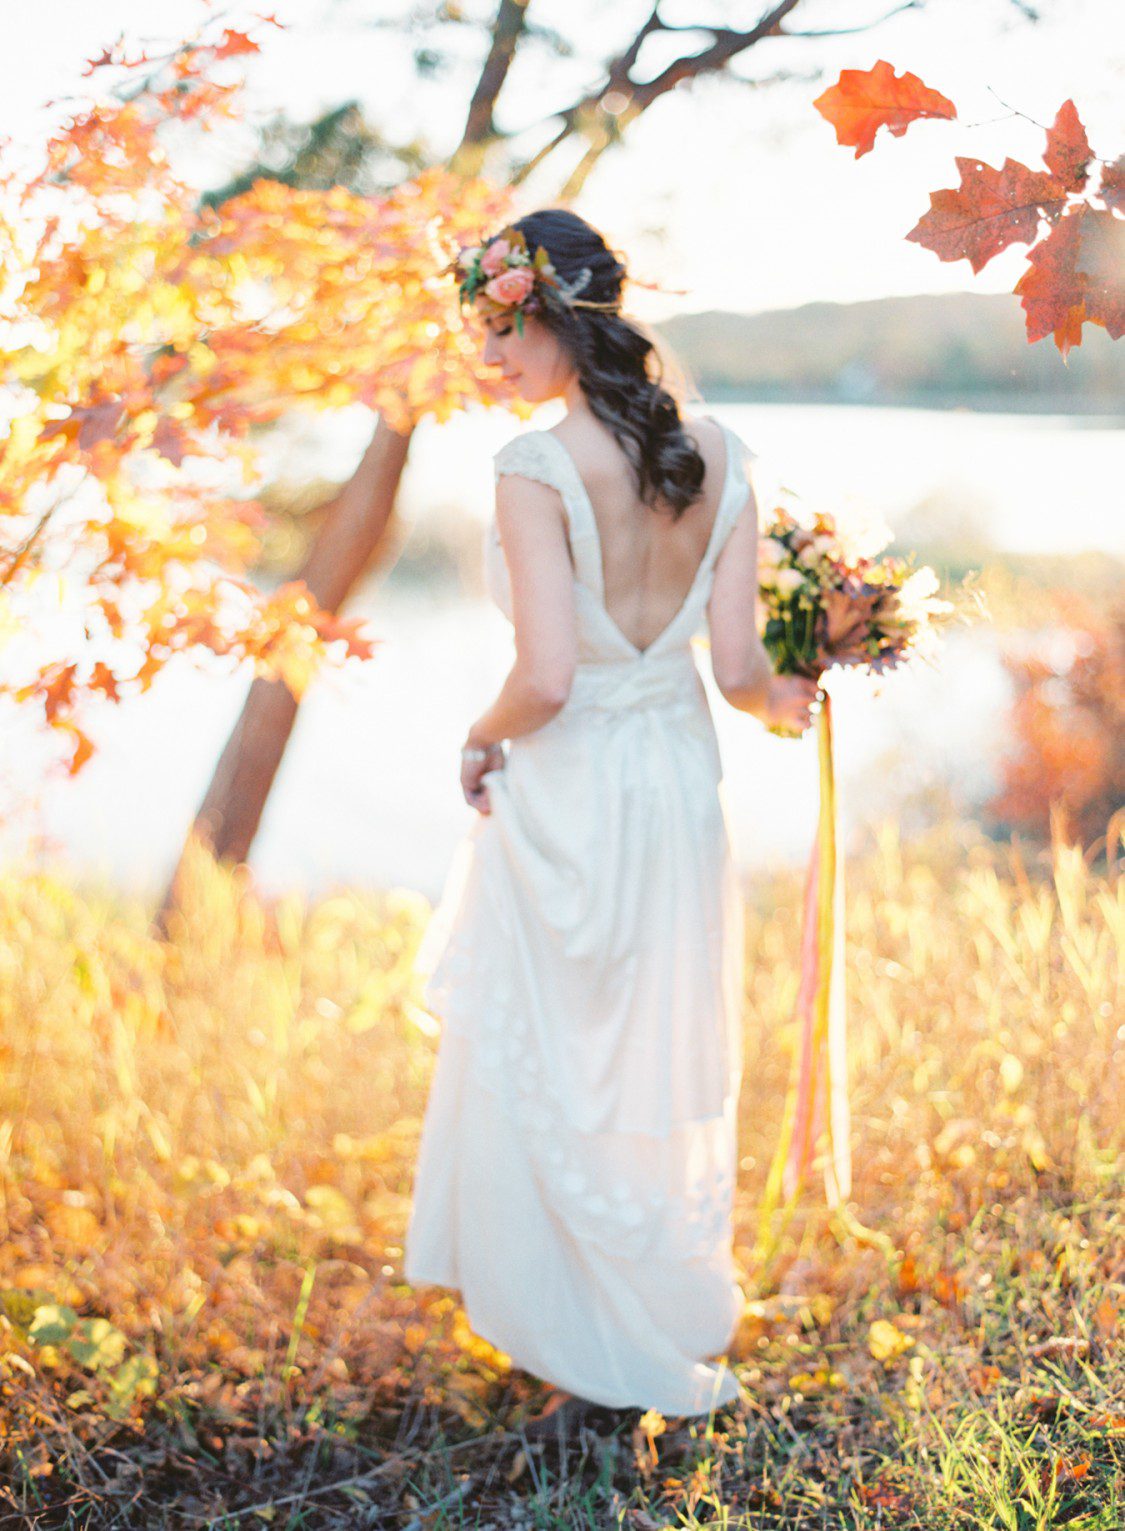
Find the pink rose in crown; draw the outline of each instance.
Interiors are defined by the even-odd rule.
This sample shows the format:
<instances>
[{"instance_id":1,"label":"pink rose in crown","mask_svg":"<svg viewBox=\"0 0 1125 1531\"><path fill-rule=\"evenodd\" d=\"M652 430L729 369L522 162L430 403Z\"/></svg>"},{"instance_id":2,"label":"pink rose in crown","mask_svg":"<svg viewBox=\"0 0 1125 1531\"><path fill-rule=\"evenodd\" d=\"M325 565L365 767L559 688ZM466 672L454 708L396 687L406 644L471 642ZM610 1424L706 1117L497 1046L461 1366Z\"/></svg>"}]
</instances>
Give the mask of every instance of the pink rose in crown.
<instances>
[{"instance_id":1,"label":"pink rose in crown","mask_svg":"<svg viewBox=\"0 0 1125 1531\"><path fill-rule=\"evenodd\" d=\"M487 276L496 277L504 268L504 264L511 252L511 246L507 239L500 238L492 242L487 248L481 259L481 269Z\"/></svg>"},{"instance_id":2,"label":"pink rose in crown","mask_svg":"<svg viewBox=\"0 0 1125 1531\"><path fill-rule=\"evenodd\" d=\"M514 306L522 302L532 291L535 279L533 270L529 267L520 267L507 270L492 278L484 287L485 294L494 301L505 306Z\"/></svg>"}]
</instances>

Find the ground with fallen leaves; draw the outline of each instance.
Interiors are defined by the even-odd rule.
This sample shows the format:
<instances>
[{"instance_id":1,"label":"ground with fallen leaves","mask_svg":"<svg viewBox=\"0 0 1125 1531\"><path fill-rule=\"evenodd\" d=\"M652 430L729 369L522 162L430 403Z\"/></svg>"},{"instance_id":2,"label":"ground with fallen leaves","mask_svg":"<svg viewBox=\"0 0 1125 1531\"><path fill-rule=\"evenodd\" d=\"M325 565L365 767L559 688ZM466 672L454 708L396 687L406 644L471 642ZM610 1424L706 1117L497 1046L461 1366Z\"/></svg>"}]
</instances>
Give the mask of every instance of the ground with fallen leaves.
<instances>
[{"instance_id":1,"label":"ground with fallen leaves","mask_svg":"<svg viewBox=\"0 0 1125 1531\"><path fill-rule=\"evenodd\" d=\"M529 1444L519 1428L545 1389L472 1333L454 1294L404 1284L400 1264L418 1130L438 1038L409 971L429 906L406 892L261 902L246 875L191 857L181 913L165 941L151 935L142 909L30 870L5 874L0 894L0 1526L69 1527L605 1527L983 1528L1118 1531L1125 1523L1125 1242L1123 1124L1125 889L1114 867L1090 867L1077 849L1017 853L953 822L905 846L889 824L848 857L848 963L856 1212L894 1251L861 1246L826 1216L815 1182L765 1259L757 1216L790 1062L800 890L797 873L762 879L747 890L746 1057L736 1249L747 1305L730 1354L753 1404L686 1421L634 1410L567 1447Z\"/></svg>"}]
</instances>

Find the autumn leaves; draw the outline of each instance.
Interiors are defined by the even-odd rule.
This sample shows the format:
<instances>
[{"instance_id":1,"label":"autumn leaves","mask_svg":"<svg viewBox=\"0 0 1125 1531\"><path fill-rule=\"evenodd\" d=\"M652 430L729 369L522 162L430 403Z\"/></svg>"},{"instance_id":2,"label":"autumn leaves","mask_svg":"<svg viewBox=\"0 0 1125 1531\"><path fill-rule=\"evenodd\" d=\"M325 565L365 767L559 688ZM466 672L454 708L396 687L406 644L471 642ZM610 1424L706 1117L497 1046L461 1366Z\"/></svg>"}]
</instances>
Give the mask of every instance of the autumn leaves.
<instances>
[{"instance_id":1,"label":"autumn leaves","mask_svg":"<svg viewBox=\"0 0 1125 1531\"><path fill-rule=\"evenodd\" d=\"M1101 324L1115 340L1125 334L1125 220L1117 215L1125 212L1125 154L1111 163L1094 155L1073 100L1066 100L1046 133L1043 171L1007 158L999 170L973 157L956 156L961 185L930 193L930 208L905 237L933 251L943 262L966 258L976 274L999 252L1016 243L1029 244L1028 267L1013 288L1024 308L1029 342L1052 336L1064 360L1071 346L1081 345L1083 323ZM952 102L907 71L897 78L891 65L880 59L871 70L847 70L812 103L835 128L838 143L855 149L856 159L871 149L879 128L901 137L911 123L922 118L951 119L958 115ZM1091 189L1093 167L1099 167L1095 190Z\"/></svg>"}]
</instances>

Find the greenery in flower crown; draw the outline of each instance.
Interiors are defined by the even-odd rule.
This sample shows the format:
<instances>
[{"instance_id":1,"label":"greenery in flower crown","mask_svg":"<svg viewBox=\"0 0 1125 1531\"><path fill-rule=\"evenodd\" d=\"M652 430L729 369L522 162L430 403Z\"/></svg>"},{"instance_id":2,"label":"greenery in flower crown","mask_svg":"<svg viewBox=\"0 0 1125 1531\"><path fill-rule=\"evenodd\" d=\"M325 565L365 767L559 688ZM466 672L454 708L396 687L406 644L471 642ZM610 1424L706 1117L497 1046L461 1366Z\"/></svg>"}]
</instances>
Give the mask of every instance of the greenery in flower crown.
<instances>
[{"instance_id":1,"label":"greenery in flower crown","mask_svg":"<svg viewBox=\"0 0 1125 1531\"><path fill-rule=\"evenodd\" d=\"M508 225L484 244L462 248L445 272L458 276L460 301L477 304L486 317L513 313L518 333L523 336L523 314L541 311L546 289L553 289L562 297L566 292L544 247L540 246L532 257L523 232Z\"/></svg>"}]
</instances>

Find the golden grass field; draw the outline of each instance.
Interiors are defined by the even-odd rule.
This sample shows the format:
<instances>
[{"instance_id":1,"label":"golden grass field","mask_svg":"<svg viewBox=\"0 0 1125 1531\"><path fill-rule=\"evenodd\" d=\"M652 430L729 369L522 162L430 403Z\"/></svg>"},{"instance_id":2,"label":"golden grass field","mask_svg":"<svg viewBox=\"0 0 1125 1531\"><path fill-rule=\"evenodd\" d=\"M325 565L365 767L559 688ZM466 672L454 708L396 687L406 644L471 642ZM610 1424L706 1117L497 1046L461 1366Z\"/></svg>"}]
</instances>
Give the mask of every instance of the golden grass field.
<instances>
[{"instance_id":1,"label":"golden grass field","mask_svg":"<svg viewBox=\"0 0 1125 1531\"><path fill-rule=\"evenodd\" d=\"M563 1449L520 1442L519 1423L545 1390L471 1332L454 1296L401 1281L401 1246L437 1028L419 1009L410 966L429 908L409 892L262 903L245 869L231 872L194 853L168 940L150 934L146 909L25 867L0 880L0 1526L545 1527L1094 1528L1125 1527L1125 1008L1122 1004L1125 888L1113 858L1095 870L1073 846L1020 853L954 821L905 846L888 822L848 855L847 949L856 1214L893 1241L894 1258L832 1232L815 1176L769 1267L755 1261L756 1210L777 1133L791 1050L801 875L763 877L747 889L746 1075L741 1107L742 1170L736 1244L748 1304L731 1356L754 1399L753 1409L682 1421L632 1411L618 1431Z\"/></svg>"}]
</instances>

